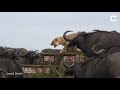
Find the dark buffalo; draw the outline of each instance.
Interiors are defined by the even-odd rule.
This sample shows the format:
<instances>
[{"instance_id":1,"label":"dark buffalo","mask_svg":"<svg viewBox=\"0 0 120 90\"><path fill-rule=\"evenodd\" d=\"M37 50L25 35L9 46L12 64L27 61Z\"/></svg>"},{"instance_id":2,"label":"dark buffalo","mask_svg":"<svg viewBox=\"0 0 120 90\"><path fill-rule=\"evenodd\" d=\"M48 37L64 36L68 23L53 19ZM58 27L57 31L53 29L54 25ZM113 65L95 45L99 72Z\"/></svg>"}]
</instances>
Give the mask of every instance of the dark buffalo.
<instances>
[{"instance_id":1,"label":"dark buffalo","mask_svg":"<svg viewBox=\"0 0 120 90\"><path fill-rule=\"evenodd\" d=\"M42 53L54 53L58 54L63 50L61 49L44 49L43 51L42 49Z\"/></svg>"},{"instance_id":2,"label":"dark buffalo","mask_svg":"<svg viewBox=\"0 0 120 90\"><path fill-rule=\"evenodd\" d=\"M2 56L4 55L6 57L10 57L15 60L18 64L33 64L34 62L34 58L35 60L38 56L37 57L37 52L35 51L29 51L24 48L5 48L5 49Z\"/></svg>"},{"instance_id":3,"label":"dark buffalo","mask_svg":"<svg viewBox=\"0 0 120 90\"><path fill-rule=\"evenodd\" d=\"M106 49L111 47L113 46L120 45L120 33L116 32L117 31L113 31L109 32L107 31L93 30L95 31L90 33L84 32L80 32L80 34L75 38L71 39L71 40L66 37L66 33L70 32L72 31L66 31L63 35L64 39L69 42L70 42L68 45L68 47L72 47L77 45L78 48L84 52L82 53L85 53L86 54L88 58L90 58L96 55L91 48L93 48L91 47L98 43L101 43L101 48L102 48Z\"/></svg>"},{"instance_id":4,"label":"dark buffalo","mask_svg":"<svg viewBox=\"0 0 120 90\"><path fill-rule=\"evenodd\" d=\"M28 58L27 63L29 64L33 64L34 60L38 57L35 51L30 51L24 56L27 60Z\"/></svg>"},{"instance_id":5,"label":"dark buffalo","mask_svg":"<svg viewBox=\"0 0 120 90\"><path fill-rule=\"evenodd\" d=\"M0 55L3 53L4 49L5 48L1 46L0 49Z\"/></svg>"},{"instance_id":6,"label":"dark buffalo","mask_svg":"<svg viewBox=\"0 0 120 90\"><path fill-rule=\"evenodd\" d=\"M22 48L2 48L1 46L0 51L0 58L8 58L17 62L20 58L28 53L28 51L26 49Z\"/></svg>"},{"instance_id":7,"label":"dark buffalo","mask_svg":"<svg viewBox=\"0 0 120 90\"><path fill-rule=\"evenodd\" d=\"M1 47L0 50L0 77L3 78L23 78L24 77L22 69L18 63L16 63L15 59L16 61L18 56L16 54L16 49L10 48L5 48Z\"/></svg>"},{"instance_id":8,"label":"dark buffalo","mask_svg":"<svg viewBox=\"0 0 120 90\"><path fill-rule=\"evenodd\" d=\"M24 78L25 77L23 73L22 69L14 60L8 59L0 59L0 78Z\"/></svg>"},{"instance_id":9,"label":"dark buffalo","mask_svg":"<svg viewBox=\"0 0 120 90\"><path fill-rule=\"evenodd\" d=\"M0 58L6 58L15 59L15 49L7 49L3 48L2 50L1 48L0 54Z\"/></svg>"},{"instance_id":10,"label":"dark buffalo","mask_svg":"<svg viewBox=\"0 0 120 90\"><path fill-rule=\"evenodd\" d=\"M17 57L26 55L28 52L26 49L22 48L5 48L1 47L0 50L0 57L8 57L13 59L17 59Z\"/></svg>"},{"instance_id":11,"label":"dark buffalo","mask_svg":"<svg viewBox=\"0 0 120 90\"><path fill-rule=\"evenodd\" d=\"M0 58L4 58L2 57L6 58L10 58L19 64L32 64L33 62L33 60L36 56L36 52L32 51L28 51L24 48L4 48L4 50L1 46L0 50L1 50L0 54Z\"/></svg>"},{"instance_id":12,"label":"dark buffalo","mask_svg":"<svg viewBox=\"0 0 120 90\"><path fill-rule=\"evenodd\" d=\"M93 46L94 53L97 54L98 54L99 51L99 55L95 57L90 60L87 61L89 62L83 63L76 63L73 67L69 68L66 66L65 76L66 75L74 75L75 78L120 78L120 47L119 45L115 46L112 47L106 50L105 50L101 49L97 51L94 49L98 48L97 45L99 44L97 44ZM102 52L100 51L102 50Z\"/></svg>"},{"instance_id":13,"label":"dark buffalo","mask_svg":"<svg viewBox=\"0 0 120 90\"><path fill-rule=\"evenodd\" d=\"M16 59L15 50L11 48L12 49L1 48L0 59L0 77L3 78L23 78L24 77L22 69L19 64L18 65L15 61Z\"/></svg>"},{"instance_id":14,"label":"dark buffalo","mask_svg":"<svg viewBox=\"0 0 120 90\"><path fill-rule=\"evenodd\" d=\"M120 73L118 72L120 72L119 68L120 68L119 58L120 58L118 55L120 55L120 53L116 53L111 55L110 56L105 59L106 58L100 59L102 58L96 58L92 59L92 62L91 59L88 63L84 64L80 63L76 63L74 66L70 68L66 68L65 75L72 75L70 76L74 75L74 78L115 78L120 77ZM116 60L113 59L117 56L118 59L114 59Z\"/></svg>"},{"instance_id":15,"label":"dark buffalo","mask_svg":"<svg viewBox=\"0 0 120 90\"><path fill-rule=\"evenodd\" d=\"M38 55L40 54L36 52L38 51L28 51L27 54L20 56L18 60L16 60L17 63L22 64L36 64L37 60L39 60L40 55Z\"/></svg>"}]
</instances>

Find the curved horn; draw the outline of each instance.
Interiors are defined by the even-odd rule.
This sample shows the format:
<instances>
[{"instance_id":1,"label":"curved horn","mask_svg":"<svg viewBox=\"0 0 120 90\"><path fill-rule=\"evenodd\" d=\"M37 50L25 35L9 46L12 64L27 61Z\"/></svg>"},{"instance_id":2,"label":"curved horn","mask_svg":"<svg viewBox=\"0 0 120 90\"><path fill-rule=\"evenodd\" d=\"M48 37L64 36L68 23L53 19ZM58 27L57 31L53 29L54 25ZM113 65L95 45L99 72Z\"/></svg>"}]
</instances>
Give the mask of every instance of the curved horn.
<instances>
[{"instance_id":1,"label":"curved horn","mask_svg":"<svg viewBox=\"0 0 120 90\"><path fill-rule=\"evenodd\" d=\"M99 54L103 52L104 51L106 50L104 49L102 49L98 51L95 50L95 46L96 47L102 43L97 43L99 44L95 44L92 48L92 49L95 54Z\"/></svg>"},{"instance_id":2,"label":"curved horn","mask_svg":"<svg viewBox=\"0 0 120 90\"><path fill-rule=\"evenodd\" d=\"M67 33L70 32L74 32L71 30L67 31L63 34L63 38L67 41L70 42L71 40L72 39L68 39L66 36Z\"/></svg>"}]
</instances>

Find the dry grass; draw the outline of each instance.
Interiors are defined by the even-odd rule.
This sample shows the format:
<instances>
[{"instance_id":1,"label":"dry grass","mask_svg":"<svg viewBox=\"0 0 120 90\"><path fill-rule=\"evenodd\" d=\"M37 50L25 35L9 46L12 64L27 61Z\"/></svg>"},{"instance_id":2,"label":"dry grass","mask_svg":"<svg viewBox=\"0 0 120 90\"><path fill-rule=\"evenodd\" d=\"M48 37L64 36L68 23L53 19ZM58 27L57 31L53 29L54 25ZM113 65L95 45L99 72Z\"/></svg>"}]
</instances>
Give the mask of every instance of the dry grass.
<instances>
[{"instance_id":1,"label":"dry grass","mask_svg":"<svg viewBox=\"0 0 120 90\"><path fill-rule=\"evenodd\" d=\"M65 76L64 77L64 72L63 68L59 67L60 68L54 68L56 67L49 66L50 68L50 73L36 73L26 74L26 77L29 78L64 78Z\"/></svg>"}]
</instances>

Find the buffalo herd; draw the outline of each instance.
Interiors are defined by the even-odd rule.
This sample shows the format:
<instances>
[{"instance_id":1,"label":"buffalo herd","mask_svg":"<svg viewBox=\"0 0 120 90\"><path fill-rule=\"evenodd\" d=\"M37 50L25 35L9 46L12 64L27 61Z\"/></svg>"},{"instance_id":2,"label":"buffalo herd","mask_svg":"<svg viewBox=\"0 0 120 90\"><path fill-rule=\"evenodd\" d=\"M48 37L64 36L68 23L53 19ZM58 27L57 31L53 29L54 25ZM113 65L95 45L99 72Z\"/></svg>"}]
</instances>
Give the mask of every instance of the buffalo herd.
<instances>
[{"instance_id":1,"label":"buffalo herd","mask_svg":"<svg viewBox=\"0 0 120 90\"><path fill-rule=\"evenodd\" d=\"M21 65L42 65L43 63L43 59L44 53L56 53L54 54L60 53L60 50L58 49L55 50L51 49L45 49L40 52L38 51L40 50L30 51L26 50L28 49L22 48L18 48L2 47L1 45L0 50L0 78L24 78L26 77L23 72L22 69Z\"/></svg>"},{"instance_id":2,"label":"buffalo herd","mask_svg":"<svg viewBox=\"0 0 120 90\"><path fill-rule=\"evenodd\" d=\"M67 38L66 35L68 32L72 32L71 30L64 32L63 36L66 41L70 42L67 47L72 47L77 45L78 48L84 53L85 53L88 58L83 62L85 63L76 62L74 66L70 67L67 67L66 65L65 75L73 75L75 79L76 78L119 78L120 76L120 33L116 31L107 31L97 30L93 30L93 32L88 32L90 33L84 32L79 32L79 35L77 37L70 39Z\"/></svg>"},{"instance_id":3,"label":"buffalo herd","mask_svg":"<svg viewBox=\"0 0 120 90\"><path fill-rule=\"evenodd\" d=\"M97 30L93 30L93 32L78 32L78 34L76 37L72 38L71 39L66 37L66 34L69 32L73 32L70 30L65 32L64 31L63 37L65 40L69 42L69 43L67 46L68 48L77 46L86 56L87 57L85 61L84 59L84 62L77 62L73 65L70 67L64 65L65 67L65 73L63 74L67 75L74 76L74 78L119 78L120 76L120 33L116 31L107 31ZM40 64L40 62L42 58L42 53L60 53L60 50L56 50L52 51L52 49L45 49L41 51L43 52L38 52L38 50L32 51L28 51L27 49L23 48L18 48L2 47L1 45L0 50L0 78L25 78L25 76L22 70L21 65L22 64Z\"/></svg>"},{"instance_id":4,"label":"buffalo herd","mask_svg":"<svg viewBox=\"0 0 120 90\"><path fill-rule=\"evenodd\" d=\"M21 65L26 64L24 65L31 64L35 64L33 65L40 64L40 60L41 62L42 57L39 51L38 53L38 50L32 51L30 51L26 50L28 49L22 48L16 48L4 47L0 47L0 78L24 78L25 76L22 70Z\"/></svg>"}]
</instances>

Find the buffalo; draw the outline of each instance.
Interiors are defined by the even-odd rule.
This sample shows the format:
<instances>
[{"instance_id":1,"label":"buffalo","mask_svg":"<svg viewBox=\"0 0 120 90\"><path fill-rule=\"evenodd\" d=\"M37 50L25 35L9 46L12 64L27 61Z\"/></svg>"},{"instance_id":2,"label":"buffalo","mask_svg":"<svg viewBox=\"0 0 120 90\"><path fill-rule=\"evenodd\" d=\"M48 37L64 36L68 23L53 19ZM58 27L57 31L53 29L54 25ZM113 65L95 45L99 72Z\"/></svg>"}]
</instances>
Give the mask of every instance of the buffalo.
<instances>
[{"instance_id":1,"label":"buffalo","mask_svg":"<svg viewBox=\"0 0 120 90\"><path fill-rule=\"evenodd\" d=\"M21 66L17 64L14 60L8 59L0 59L0 78L25 78L25 74L24 76Z\"/></svg>"},{"instance_id":2,"label":"buffalo","mask_svg":"<svg viewBox=\"0 0 120 90\"><path fill-rule=\"evenodd\" d=\"M24 56L27 60L27 62L25 63L29 64L33 64L35 59L38 58L38 53L37 55L36 51L28 51L28 53Z\"/></svg>"},{"instance_id":3,"label":"buffalo","mask_svg":"<svg viewBox=\"0 0 120 90\"><path fill-rule=\"evenodd\" d=\"M0 78L23 78L24 76L21 66L17 63L15 61L16 59L15 50L11 48L12 49L8 48L10 49L6 48L8 49L4 48L1 47L0 50Z\"/></svg>"},{"instance_id":4,"label":"buffalo","mask_svg":"<svg viewBox=\"0 0 120 90\"><path fill-rule=\"evenodd\" d=\"M94 32L89 33L85 32L81 32L77 37L72 39L68 39L66 36L66 33L71 32L73 31L66 31L63 35L63 36L65 40L71 42L68 45L68 47L72 47L78 45L76 46L80 49L87 55L88 59L84 61L88 61L87 62L81 63L82 62L78 63L78 61L73 67L69 68L66 66L67 67L65 73L66 74L73 75L74 73L74 77L79 78L107 78L120 77L119 69L120 63L120 41L120 33L119 33L116 31L109 31L94 30Z\"/></svg>"},{"instance_id":5,"label":"buffalo","mask_svg":"<svg viewBox=\"0 0 120 90\"><path fill-rule=\"evenodd\" d=\"M15 49L10 48L12 49L10 49L6 48L8 49L4 48L1 48L0 51L0 58L6 58L15 59L17 57L15 53Z\"/></svg>"},{"instance_id":6,"label":"buffalo","mask_svg":"<svg viewBox=\"0 0 120 90\"><path fill-rule=\"evenodd\" d=\"M103 51L103 48L102 50L101 48L102 52L101 51L97 57L96 55L93 59L92 57L91 60L89 60L85 63L86 62L82 63L78 63L80 62L75 63L75 65L74 66L70 68L66 66L65 75L74 75L75 78L120 78L120 46L118 45L116 46L114 46L108 49ZM96 49L97 45L98 44L94 45L93 49L95 49ZM95 54L97 51L97 55L100 50L96 51L94 50Z\"/></svg>"},{"instance_id":7,"label":"buffalo","mask_svg":"<svg viewBox=\"0 0 120 90\"><path fill-rule=\"evenodd\" d=\"M64 39L69 42L70 42L67 47L72 47L77 45L78 48L84 52L82 53L85 53L88 58L90 58L94 56L96 56L96 55L91 48L96 44L99 43L101 43L101 48L102 48L106 49L111 47L113 46L120 45L120 33L119 33L116 31L108 31L94 30L94 32L86 33L88 32L80 32L78 36L76 38L68 39L66 36L66 34L69 32L73 32L69 30L70 31L66 31L63 35Z\"/></svg>"},{"instance_id":8,"label":"buffalo","mask_svg":"<svg viewBox=\"0 0 120 90\"><path fill-rule=\"evenodd\" d=\"M35 59L39 60L37 59L39 59L39 54L35 51L28 51L26 54L19 56L17 60L16 61L17 63L22 64L34 64L35 63ZM17 55L16 56L20 55L17 53L16 53Z\"/></svg>"},{"instance_id":9,"label":"buffalo","mask_svg":"<svg viewBox=\"0 0 120 90\"><path fill-rule=\"evenodd\" d=\"M19 64L33 64L34 58L38 57L37 56L37 55L36 51L29 51L24 48L11 48L5 47L7 48L0 47L0 58L4 58L2 57L7 58L9 58L13 60Z\"/></svg>"},{"instance_id":10,"label":"buffalo","mask_svg":"<svg viewBox=\"0 0 120 90\"><path fill-rule=\"evenodd\" d=\"M61 49L51 49L47 48L47 49L42 50L42 53L53 53L58 54L63 50Z\"/></svg>"},{"instance_id":11,"label":"buffalo","mask_svg":"<svg viewBox=\"0 0 120 90\"><path fill-rule=\"evenodd\" d=\"M24 76L21 66L20 68L20 64L19 66L14 60L8 59L6 59L2 58L4 59L0 59L0 78L25 78L25 74Z\"/></svg>"},{"instance_id":12,"label":"buffalo","mask_svg":"<svg viewBox=\"0 0 120 90\"><path fill-rule=\"evenodd\" d=\"M19 62L18 62L20 58L28 53L28 51L26 49L22 48L5 48L1 47L0 50L0 58L7 58L15 61L20 64Z\"/></svg>"}]
</instances>

